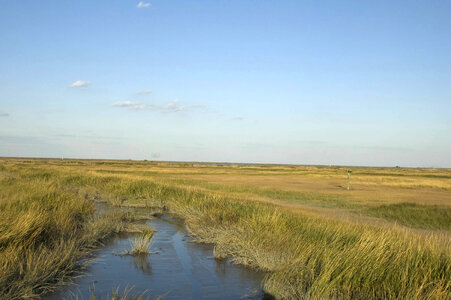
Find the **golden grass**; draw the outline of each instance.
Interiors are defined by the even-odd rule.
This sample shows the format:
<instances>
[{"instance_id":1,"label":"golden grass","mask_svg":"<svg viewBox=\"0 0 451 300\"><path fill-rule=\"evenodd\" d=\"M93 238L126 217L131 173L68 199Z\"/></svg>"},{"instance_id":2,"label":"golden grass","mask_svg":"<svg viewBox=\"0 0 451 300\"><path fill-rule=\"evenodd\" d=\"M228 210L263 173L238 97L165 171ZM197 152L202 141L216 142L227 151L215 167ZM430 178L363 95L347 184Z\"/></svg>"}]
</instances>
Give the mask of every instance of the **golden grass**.
<instances>
[{"instance_id":1,"label":"golden grass","mask_svg":"<svg viewBox=\"0 0 451 300\"><path fill-rule=\"evenodd\" d=\"M134 238L131 253L131 255L146 255L150 253L149 249L151 245L153 235L153 231L152 233L146 233L141 235Z\"/></svg>"},{"instance_id":2,"label":"golden grass","mask_svg":"<svg viewBox=\"0 0 451 300\"><path fill-rule=\"evenodd\" d=\"M8 159L0 162L1 183L11 182L28 186L27 180L36 180L64 191L70 197L82 187L87 196L66 203L74 211L80 211L79 204L85 202L89 213L89 201L83 198L97 197L117 205L157 207L183 217L188 228L198 241L215 243L215 257L230 257L233 261L268 272L264 284L265 290L278 298L291 299L446 299L451 297L451 251L449 226L450 192L448 187L451 170L384 169L366 168L354 168L349 192L340 187L346 184L345 168L332 168L293 166L226 166L115 161L49 160L18 160ZM39 233L36 228L46 228L45 222L40 221L39 206L50 207L57 195L47 196L26 191L27 199L15 196L17 190L4 188L1 199L10 198L8 211L17 211L33 199L40 199L28 217L33 230L23 230L17 215L10 216L12 227L0 235L4 241L17 240L16 246L22 244L31 233L35 240ZM441 200L422 199L426 196L437 195ZM379 200L373 196L387 194ZM370 220L382 220L381 224Z\"/></svg>"},{"instance_id":3,"label":"golden grass","mask_svg":"<svg viewBox=\"0 0 451 300\"><path fill-rule=\"evenodd\" d=\"M128 221L134 217L119 211L113 211L100 215L94 215L93 202L86 198L76 194L68 187L60 185L57 180L53 181L48 173L42 173L27 169L18 169L12 168L10 172L5 170L2 165L0 181L0 299L12 299L35 298L42 294L52 291L59 285L66 283L77 271L83 268L81 260L113 234L127 229Z\"/></svg>"},{"instance_id":4,"label":"golden grass","mask_svg":"<svg viewBox=\"0 0 451 300\"><path fill-rule=\"evenodd\" d=\"M154 232L152 231L148 231L146 232L136 236L132 239L130 240L131 250L127 251L120 255L142 256L146 255L151 254L150 249Z\"/></svg>"}]
</instances>

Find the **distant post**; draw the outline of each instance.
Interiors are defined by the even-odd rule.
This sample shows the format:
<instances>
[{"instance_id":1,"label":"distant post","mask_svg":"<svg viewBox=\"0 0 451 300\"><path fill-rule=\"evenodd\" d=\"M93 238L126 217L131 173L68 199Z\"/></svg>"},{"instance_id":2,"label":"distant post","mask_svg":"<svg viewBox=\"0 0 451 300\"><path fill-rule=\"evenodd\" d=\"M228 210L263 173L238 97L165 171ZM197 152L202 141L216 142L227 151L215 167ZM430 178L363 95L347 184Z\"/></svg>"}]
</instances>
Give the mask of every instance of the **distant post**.
<instances>
[{"instance_id":1,"label":"distant post","mask_svg":"<svg viewBox=\"0 0 451 300\"><path fill-rule=\"evenodd\" d=\"M348 168L347 173L347 180L348 178L347 190L351 189L350 188L350 181L352 170L349 170Z\"/></svg>"}]
</instances>

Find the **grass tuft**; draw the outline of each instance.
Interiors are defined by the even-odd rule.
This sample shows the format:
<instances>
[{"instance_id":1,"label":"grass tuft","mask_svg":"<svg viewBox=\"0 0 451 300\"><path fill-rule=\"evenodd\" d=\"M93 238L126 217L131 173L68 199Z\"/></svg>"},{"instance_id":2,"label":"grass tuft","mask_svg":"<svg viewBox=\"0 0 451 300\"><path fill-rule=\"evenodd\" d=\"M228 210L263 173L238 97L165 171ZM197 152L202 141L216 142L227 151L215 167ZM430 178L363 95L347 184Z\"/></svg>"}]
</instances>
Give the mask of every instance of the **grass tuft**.
<instances>
[{"instance_id":1,"label":"grass tuft","mask_svg":"<svg viewBox=\"0 0 451 300\"><path fill-rule=\"evenodd\" d=\"M132 242L131 249L129 253L129 254L133 256L142 255L146 255L151 253L149 249L151 245L153 236L153 232L149 232L142 234L135 237L134 238Z\"/></svg>"}]
</instances>

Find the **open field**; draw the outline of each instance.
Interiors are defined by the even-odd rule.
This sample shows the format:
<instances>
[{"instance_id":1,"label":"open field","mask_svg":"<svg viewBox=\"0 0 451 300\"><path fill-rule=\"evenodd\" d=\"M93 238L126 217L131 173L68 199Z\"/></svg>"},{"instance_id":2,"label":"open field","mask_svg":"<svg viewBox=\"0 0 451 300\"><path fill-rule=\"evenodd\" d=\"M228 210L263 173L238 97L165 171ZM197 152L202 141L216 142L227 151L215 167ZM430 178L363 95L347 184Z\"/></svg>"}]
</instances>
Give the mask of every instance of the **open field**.
<instances>
[{"instance_id":1,"label":"open field","mask_svg":"<svg viewBox=\"0 0 451 300\"><path fill-rule=\"evenodd\" d=\"M107 202L114 206L139 206L168 211L184 219L191 233L200 242L215 243L215 257L230 257L237 263L266 271L265 290L277 298L292 299L306 298L369 299L444 299L451 298L451 169L352 168L351 189L347 190L346 167L327 167L272 165L246 165L120 161L25 159L2 158L0 162L0 297L15 298L32 297L53 289L68 279L84 257L103 240L115 232L125 230L133 216L121 214L97 216L94 211L94 200Z\"/></svg>"}]
</instances>

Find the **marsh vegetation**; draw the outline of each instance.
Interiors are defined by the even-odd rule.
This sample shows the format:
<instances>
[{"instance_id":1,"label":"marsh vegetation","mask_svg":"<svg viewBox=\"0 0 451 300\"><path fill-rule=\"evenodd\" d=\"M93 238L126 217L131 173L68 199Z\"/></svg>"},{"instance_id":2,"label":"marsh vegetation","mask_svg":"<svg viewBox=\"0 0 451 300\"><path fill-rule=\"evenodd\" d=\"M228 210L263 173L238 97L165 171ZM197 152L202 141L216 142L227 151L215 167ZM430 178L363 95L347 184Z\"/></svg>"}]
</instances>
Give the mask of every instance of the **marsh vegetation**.
<instances>
[{"instance_id":1,"label":"marsh vegetation","mask_svg":"<svg viewBox=\"0 0 451 300\"><path fill-rule=\"evenodd\" d=\"M151 245L154 231L149 231L133 237L133 239L130 239L130 247L131 249L117 255L145 256L152 253L150 250Z\"/></svg>"},{"instance_id":2,"label":"marsh vegetation","mask_svg":"<svg viewBox=\"0 0 451 300\"><path fill-rule=\"evenodd\" d=\"M259 166L110 161L1 159L0 165L0 296L13 299L40 295L67 281L89 252L113 234L127 229L135 214L120 210L114 213L95 214L93 201L103 200L116 207L141 207L169 213L181 218L196 241L215 244L214 255L218 258L228 257L235 263L267 272L262 284L266 292L283 299L311 299L326 298L349 299L446 299L451 297L451 170L441 169L353 168L350 191L346 190L347 168L334 167L282 166Z\"/></svg>"}]
</instances>

